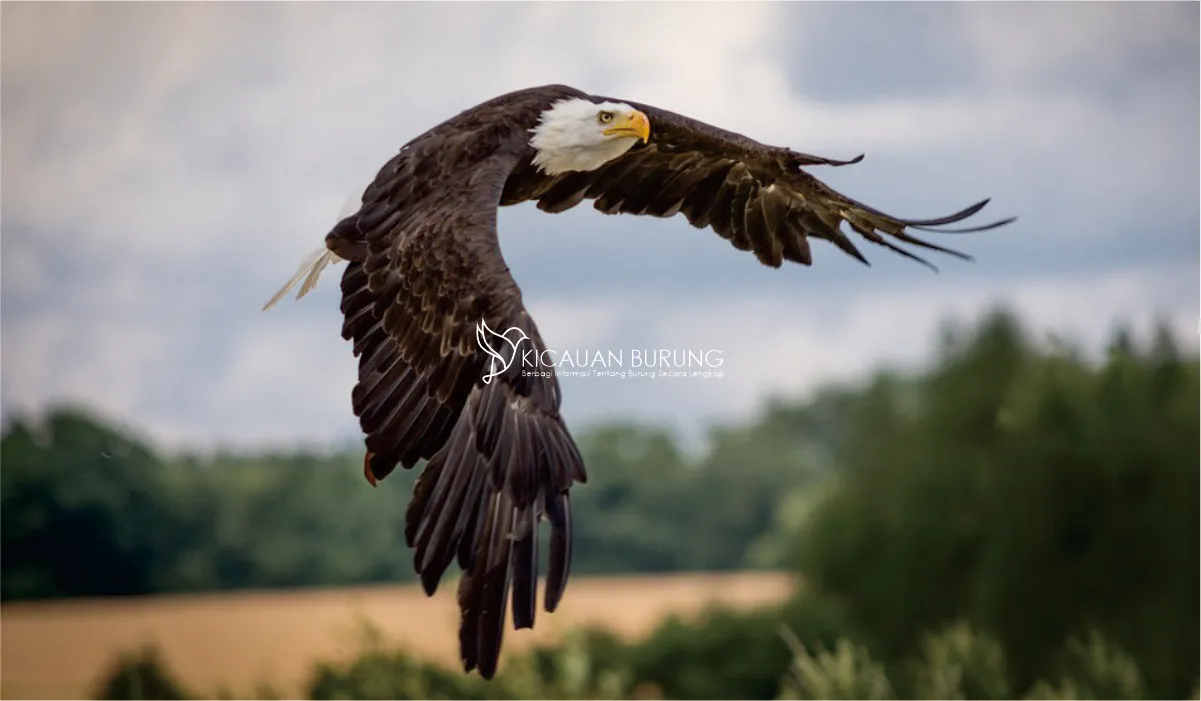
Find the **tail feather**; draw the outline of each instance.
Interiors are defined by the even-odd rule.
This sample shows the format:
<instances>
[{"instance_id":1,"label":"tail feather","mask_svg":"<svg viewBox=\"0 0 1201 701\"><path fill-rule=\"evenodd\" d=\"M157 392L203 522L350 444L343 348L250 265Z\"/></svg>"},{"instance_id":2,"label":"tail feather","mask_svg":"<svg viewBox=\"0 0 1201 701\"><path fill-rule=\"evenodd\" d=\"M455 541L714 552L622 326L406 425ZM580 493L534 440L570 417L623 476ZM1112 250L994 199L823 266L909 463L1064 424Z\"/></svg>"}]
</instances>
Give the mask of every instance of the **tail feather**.
<instances>
[{"instance_id":1,"label":"tail feather","mask_svg":"<svg viewBox=\"0 0 1201 701\"><path fill-rule=\"evenodd\" d=\"M261 310L265 311L277 303L295 286L303 279L301 286L295 298L300 299L315 287L321 273L326 266L332 263L336 263L342 260L337 254L323 246L306 257L292 277L264 306Z\"/></svg>"}]
</instances>

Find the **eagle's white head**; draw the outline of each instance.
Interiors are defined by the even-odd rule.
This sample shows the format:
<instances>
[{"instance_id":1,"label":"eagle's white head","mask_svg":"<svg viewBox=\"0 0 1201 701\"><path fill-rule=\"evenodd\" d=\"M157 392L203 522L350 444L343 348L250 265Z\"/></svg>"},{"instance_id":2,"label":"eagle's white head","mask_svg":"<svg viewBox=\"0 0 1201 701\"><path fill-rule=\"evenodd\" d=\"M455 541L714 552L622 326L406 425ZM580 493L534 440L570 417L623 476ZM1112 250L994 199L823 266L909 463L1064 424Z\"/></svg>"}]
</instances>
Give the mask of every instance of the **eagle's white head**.
<instances>
[{"instance_id":1,"label":"eagle's white head","mask_svg":"<svg viewBox=\"0 0 1201 701\"><path fill-rule=\"evenodd\" d=\"M531 129L532 136L530 143L535 149L534 165L550 176L570 171L590 171L625 153L640 140L645 142L650 136L650 122L645 114L625 104L612 102L596 103L580 98L572 98L556 102L542 113L538 125Z\"/></svg>"}]
</instances>

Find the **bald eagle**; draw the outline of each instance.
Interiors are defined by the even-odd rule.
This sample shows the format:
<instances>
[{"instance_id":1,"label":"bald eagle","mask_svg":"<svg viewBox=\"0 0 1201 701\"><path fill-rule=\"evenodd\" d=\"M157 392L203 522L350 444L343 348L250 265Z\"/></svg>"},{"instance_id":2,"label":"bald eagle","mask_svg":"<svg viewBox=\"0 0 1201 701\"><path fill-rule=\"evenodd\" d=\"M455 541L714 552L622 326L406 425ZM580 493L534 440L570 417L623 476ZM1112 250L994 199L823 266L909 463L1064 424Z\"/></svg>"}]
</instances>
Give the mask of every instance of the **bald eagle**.
<instances>
[{"instance_id":1,"label":"bald eagle","mask_svg":"<svg viewBox=\"0 0 1201 701\"><path fill-rule=\"evenodd\" d=\"M587 94L565 85L549 85L507 93L458 114L405 144L364 191L359 206L328 232L324 246L263 309L267 309L303 279L297 298L311 290L325 265L348 260L341 282L342 334L358 359L358 378L351 402L365 438L364 474L372 486L396 469L426 461L407 510L405 536L426 594L432 595L453 559L459 564L460 648L464 669L491 679L497 669L507 608L511 605L514 630L534 626L539 568L537 528L544 519L551 525L543 608L552 613L562 599L571 564L572 534L569 489L587 479L582 458L560 414L560 387L552 371L524 372L514 356L523 348L541 353L547 349L502 255L497 234L497 207L532 201L544 212L559 213L589 199L600 212L670 217L680 213L696 228L708 228L768 266L780 267L785 260L811 266L810 239L823 239L866 264L867 260L841 228L843 222L868 241L926 264L900 243L967 258L962 254L914 237L907 230L968 232L995 228L1013 219L965 229L938 228L975 215L988 200L946 217L919 220L896 218L841 195L801 168L805 166L843 166L862 159L840 161L774 147L653 106ZM483 329L505 341L488 344Z\"/></svg>"}]
</instances>

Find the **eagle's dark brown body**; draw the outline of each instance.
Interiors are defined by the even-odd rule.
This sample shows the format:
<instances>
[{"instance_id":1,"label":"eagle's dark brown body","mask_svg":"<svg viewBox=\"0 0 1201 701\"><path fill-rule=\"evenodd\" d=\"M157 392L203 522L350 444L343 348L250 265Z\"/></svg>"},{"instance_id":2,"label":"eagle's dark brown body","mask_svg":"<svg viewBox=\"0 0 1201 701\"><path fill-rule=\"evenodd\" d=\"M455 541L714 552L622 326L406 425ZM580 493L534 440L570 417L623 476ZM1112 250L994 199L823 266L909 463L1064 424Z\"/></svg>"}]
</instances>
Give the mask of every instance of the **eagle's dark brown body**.
<instances>
[{"instance_id":1,"label":"eagle's dark brown body","mask_svg":"<svg viewBox=\"0 0 1201 701\"><path fill-rule=\"evenodd\" d=\"M960 255L910 237L904 230L956 222L977 212L984 203L942 219L912 222L887 216L832 191L799 167L848 164L762 144L657 108L624 101L650 118L651 138L596 170L547 176L534 168L530 132L544 110L563 97L605 101L565 86L544 86L500 96L451 118L410 142L383 167L364 194L360 211L340 222L327 236L327 247L350 261L342 280L343 335L353 342L360 369L352 404L366 438L368 479L383 479L399 464L409 468L426 459L406 516L406 537L426 591L432 594L453 559L464 572L457 594L462 611L460 636L463 665L490 678L496 670L510 588L515 628L534 625L538 571L537 526L542 518L552 525L544 607L553 612L567 583L571 554L570 486L586 479L583 461L559 413L560 391L556 378L522 374L520 361L486 384L482 379L490 361L475 340L480 321L500 333L517 326L529 339L521 350L546 348L501 255L496 233L497 207L532 200L544 211L559 212L590 198L601 212L670 216L680 212L696 227L708 227L771 267L785 260L811 265L808 237L824 239L867 262L839 227L843 221L870 241L914 258L887 239Z\"/></svg>"}]
</instances>

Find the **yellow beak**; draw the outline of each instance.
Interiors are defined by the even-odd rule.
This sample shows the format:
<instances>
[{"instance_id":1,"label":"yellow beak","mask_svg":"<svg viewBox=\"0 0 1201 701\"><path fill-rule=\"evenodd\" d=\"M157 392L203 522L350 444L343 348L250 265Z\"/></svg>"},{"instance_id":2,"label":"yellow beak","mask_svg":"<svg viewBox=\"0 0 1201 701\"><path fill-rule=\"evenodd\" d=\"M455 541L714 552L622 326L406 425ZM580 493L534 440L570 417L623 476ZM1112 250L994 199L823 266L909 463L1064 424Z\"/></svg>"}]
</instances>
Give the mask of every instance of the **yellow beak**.
<instances>
[{"instance_id":1,"label":"yellow beak","mask_svg":"<svg viewBox=\"0 0 1201 701\"><path fill-rule=\"evenodd\" d=\"M611 125L602 132L607 136L630 136L639 138L644 142L648 141L650 133L650 125L648 117L640 111L633 110L628 113L616 116Z\"/></svg>"}]
</instances>

